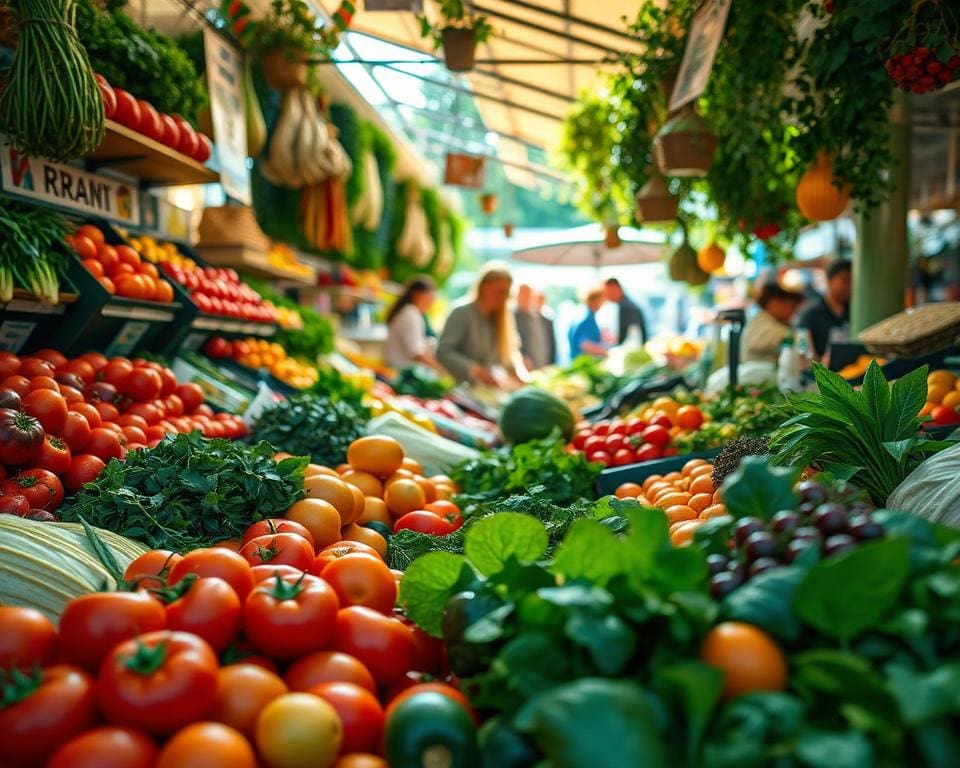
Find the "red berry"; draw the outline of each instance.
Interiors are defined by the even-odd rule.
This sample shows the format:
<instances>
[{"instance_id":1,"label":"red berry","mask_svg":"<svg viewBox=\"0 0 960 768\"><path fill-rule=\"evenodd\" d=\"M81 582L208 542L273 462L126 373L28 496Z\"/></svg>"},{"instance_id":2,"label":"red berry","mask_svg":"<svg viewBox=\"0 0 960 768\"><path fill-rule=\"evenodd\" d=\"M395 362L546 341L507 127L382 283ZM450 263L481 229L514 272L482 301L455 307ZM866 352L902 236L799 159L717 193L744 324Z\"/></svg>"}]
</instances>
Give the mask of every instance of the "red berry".
<instances>
[{"instance_id":1,"label":"red berry","mask_svg":"<svg viewBox=\"0 0 960 768\"><path fill-rule=\"evenodd\" d=\"M925 47L918 47L915 51L915 56L917 60L922 61L926 59L930 53L929 49Z\"/></svg>"},{"instance_id":2,"label":"red berry","mask_svg":"<svg viewBox=\"0 0 960 768\"><path fill-rule=\"evenodd\" d=\"M938 61L932 60L927 63L926 68L927 73L934 75L939 73L943 69L943 65Z\"/></svg>"},{"instance_id":3,"label":"red berry","mask_svg":"<svg viewBox=\"0 0 960 768\"><path fill-rule=\"evenodd\" d=\"M902 80L905 75L905 68L901 65L896 65L891 73L892 77L897 80Z\"/></svg>"},{"instance_id":4,"label":"red berry","mask_svg":"<svg viewBox=\"0 0 960 768\"><path fill-rule=\"evenodd\" d=\"M953 79L954 75L953 71L948 69L944 69L939 72L937 77L942 84L950 83Z\"/></svg>"},{"instance_id":5,"label":"red berry","mask_svg":"<svg viewBox=\"0 0 960 768\"><path fill-rule=\"evenodd\" d=\"M919 68L915 66L911 66L907 68L907 77L913 80L917 80L921 76L921 72Z\"/></svg>"},{"instance_id":6,"label":"red berry","mask_svg":"<svg viewBox=\"0 0 960 768\"><path fill-rule=\"evenodd\" d=\"M908 67L912 66L914 62L914 57L910 54L904 54L901 58L901 62Z\"/></svg>"},{"instance_id":7,"label":"red berry","mask_svg":"<svg viewBox=\"0 0 960 768\"><path fill-rule=\"evenodd\" d=\"M947 62L947 66L952 70L960 69L960 55L953 55Z\"/></svg>"},{"instance_id":8,"label":"red berry","mask_svg":"<svg viewBox=\"0 0 960 768\"><path fill-rule=\"evenodd\" d=\"M835 4L833 0L825 0L824 7L825 11L829 14L833 14L835 10Z\"/></svg>"}]
</instances>

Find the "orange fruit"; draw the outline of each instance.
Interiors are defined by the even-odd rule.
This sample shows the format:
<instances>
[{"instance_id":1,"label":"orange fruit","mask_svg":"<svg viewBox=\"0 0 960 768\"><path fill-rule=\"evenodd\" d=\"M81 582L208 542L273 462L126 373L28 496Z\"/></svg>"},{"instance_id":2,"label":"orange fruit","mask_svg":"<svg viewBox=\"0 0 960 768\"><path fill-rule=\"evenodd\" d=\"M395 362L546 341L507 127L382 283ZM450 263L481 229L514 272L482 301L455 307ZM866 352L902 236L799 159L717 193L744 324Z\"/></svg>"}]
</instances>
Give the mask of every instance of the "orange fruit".
<instances>
[{"instance_id":1,"label":"orange fruit","mask_svg":"<svg viewBox=\"0 0 960 768\"><path fill-rule=\"evenodd\" d=\"M681 471L684 476L688 476L691 474L692 470L698 467L707 465L707 461L700 458L696 458L690 460L685 463Z\"/></svg>"},{"instance_id":2,"label":"orange fruit","mask_svg":"<svg viewBox=\"0 0 960 768\"><path fill-rule=\"evenodd\" d=\"M712 494L708 493L701 493L692 496L687 505L696 512L699 513L712 504Z\"/></svg>"},{"instance_id":3,"label":"orange fruit","mask_svg":"<svg viewBox=\"0 0 960 768\"><path fill-rule=\"evenodd\" d=\"M946 386L950 389L954 389L958 381L958 377L949 371L943 370L936 370L929 373L927 379L928 387L936 385L941 385Z\"/></svg>"},{"instance_id":4,"label":"orange fruit","mask_svg":"<svg viewBox=\"0 0 960 768\"><path fill-rule=\"evenodd\" d=\"M393 482L399 479L405 478L409 479L413 479L413 473L408 470L401 468L396 471L387 477L383 482L384 490Z\"/></svg>"},{"instance_id":5,"label":"orange fruit","mask_svg":"<svg viewBox=\"0 0 960 768\"><path fill-rule=\"evenodd\" d=\"M286 518L302 524L310 533L314 541L315 548L318 550L340 541L341 518L336 508L330 502L320 499L304 499L294 503L285 514Z\"/></svg>"},{"instance_id":6,"label":"orange fruit","mask_svg":"<svg viewBox=\"0 0 960 768\"><path fill-rule=\"evenodd\" d=\"M769 635L751 624L740 622L724 622L711 629L704 639L700 657L703 662L721 670L724 676L723 693L727 699L758 691L781 691L786 684L787 668L783 652Z\"/></svg>"},{"instance_id":7,"label":"orange fruit","mask_svg":"<svg viewBox=\"0 0 960 768\"><path fill-rule=\"evenodd\" d=\"M649 507L653 507L655 506L646 496L640 495L637 498L638 503L642 506Z\"/></svg>"},{"instance_id":8,"label":"orange fruit","mask_svg":"<svg viewBox=\"0 0 960 768\"><path fill-rule=\"evenodd\" d=\"M675 523L685 521L695 520L698 516L696 512L688 506L684 505L674 505L669 507L665 510L669 523Z\"/></svg>"},{"instance_id":9,"label":"orange fruit","mask_svg":"<svg viewBox=\"0 0 960 768\"><path fill-rule=\"evenodd\" d=\"M680 407L680 406L674 399L667 397L658 397L652 404L652 408L656 411L662 411L670 415L676 414Z\"/></svg>"},{"instance_id":10,"label":"orange fruit","mask_svg":"<svg viewBox=\"0 0 960 768\"><path fill-rule=\"evenodd\" d=\"M937 405L941 404L947 394L955 388L952 386L948 386L944 383L935 383L928 386L927 398L927 402Z\"/></svg>"},{"instance_id":11,"label":"orange fruit","mask_svg":"<svg viewBox=\"0 0 960 768\"><path fill-rule=\"evenodd\" d=\"M936 404L930 402L926 402L923 407L919 410L918 416L929 416L932 412L935 407L937 407Z\"/></svg>"},{"instance_id":12,"label":"orange fruit","mask_svg":"<svg viewBox=\"0 0 960 768\"><path fill-rule=\"evenodd\" d=\"M713 466L709 464L692 469L690 476L691 480L704 476L710 477L713 472Z\"/></svg>"},{"instance_id":13,"label":"orange fruit","mask_svg":"<svg viewBox=\"0 0 960 768\"><path fill-rule=\"evenodd\" d=\"M721 503L710 505L700 512L699 519L703 520L726 515L727 513L726 507Z\"/></svg>"},{"instance_id":14,"label":"orange fruit","mask_svg":"<svg viewBox=\"0 0 960 768\"><path fill-rule=\"evenodd\" d=\"M945 407L956 410L960 407L960 391L956 390L952 390L947 393L943 399L941 404Z\"/></svg>"},{"instance_id":15,"label":"orange fruit","mask_svg":"<svg viewBox=\"0 0 960 768\"><path fill-rule=\"evenodd\" d=\"M414 479L406 478L400 478L387 485L384 496L384 500L390 513L395 517L399 517L410 512L423 508L426 502L424 490Z\"/></svg>"},{"instance_id":16,"label":"orange fruit","mask_svg":"<svg viewBox=\"0 0 960 768\"><path fill-rule=\"evenodd\" d=\"M642 486L644 493L648 492L651 485L662 480L662 475L656 474L652 474L646 478L643 482Z\"/></svg>"},{"instance_id":17,"label":"orange fruit","mask_svg":"<svg viewBox=\"0 0 960 768\"><path fill-rule=\"evenodd\" d=\"M361 525L365 523L375 521L384 523L392 528L393 521L384 501L382 499L373 497L366 497L362 514L356 522Z\"/></svg>"},{"instance_id":18,"label":"orange fruit","mask_svg":"<svg viewBox=\"0 0 960 768\"><path fill-rule=\"evenodd\" d=\"M348 463L339 464L336 468L336 472L338 476L342 475L346 472L351 470L352 466Z\"/></svg>"},{"instance_id":19,"label":"orange fruit","mask_svg":"<svg viewBox=\"0 0 960 768\"><path fill-rule=\"evenodd\" d=\"M641 486L635 483L628 482L622 484L616 489L615 494L616 497L621 499L628 498L636 498L642 494L643 490Z\"/></svg>"},{"instance_id":20,"label":"orange fruit","mask_svg":"<svg viewBox=\"0 0 960 768\"><path fill-rule=\"evenodd\" d=\"M676 481L681 479L684 476L679 472L674 472L669 473L664 476L664 480L671 483L675 483Z\"/></svg>"},{"instance_id":21,"label":"orange fruit","mask_svg":"<svg viewBox=\"0 0 960 768\"><path fill-rule=\"evenodd\" d=\"M655 500L658 494L664 492L671 492L674 490L672 484L664 481L660 481L644 488L645 494L650 498Z\"/></svg>"},{"instance_id":22,"label":"orange fruit","mask_svg":"<svg viewBox=\"0 0 960 768\"><path fill-rule=\"evenodd\" d=\"M688 405L680 408L677 413L677 425L685 429L696 430L700 428L704 421L703 413L696 406Z\"/></svg>"},{"instance_id":23,"label":"orange fruit","mask_svg":"<svg viewBox=\"0 0 960 768\"><path fill-rule=\"evenodd\" d=\"M675 547L687 546L692 543L694 534L697 528L702 525L702 521L698 520L689 520L675 524L671 526L669 535L671 544Z\"/></svg>"},{"instance_id":24,"label":"orange fruit","mask_svg":"<svg viewBox=\"0 0 960 768\"><path fill-rule=\"evenodd\" d=\"M339 478L323 475L316 475L305 479L304 484L304 491L307 499L322 499L333 505L343 519L352 518L355 498L349 486Z\"/></svg>"},{"instance_id":25,"label":"orange fruit","mask_svg":"<svg viewBox=\"0 0 960 768\"><path fill-rule=\"evenodd\" d=\"M416 483L423 489L426 501L427 504L437 500L436 486L432 481L416 473L413 478Z\"/></svg>"},{"instance_id":26,"label":"orange fruit","mask_svg":"<svg viewBox=\"0 0 960 768\"><path fill-rule=\"evenodd\" d=\"M717 488L714 493L713 496L714 503L723 503L722 492L722 488Z\"/></svg>"},{"instance_id":27,"label":"orange fruit","mask_svg":"<svg viewBox=\"0 0 960 768\"><path fill-rule=\"evenodd\" d=\"M318 475L326 475L334 477L338 477L337 472L331 468L312 463L307 465L304 474L305 478Z\"/></svg>"},{"instance_id":28,"label":"orange fruit","mask_svg":"<svg viewBox=\"0 0 960 768\"><path fill-rule=\"evenodd\" d=\"M687 505L691 498L691 494L684 492L679 492L675 491L658 497L657 502L662 508L666 508L677 505Z\"/></svg>"},{"instance_id":29,"label":"orange fruit","mask_svg":"<svg viewBox=\"0 0 960 768\"><path fill-rule=\"evenodd\" d=\"M378 477L370 473L361 470L351 469L341 474L340 479L345 482L353 485L360 489L365 496L383 497L383 487Z\"/></svg>"},{"instance_id":30,"label":"orange fruit","mask_svg":"<svg viewBox=\"0 0 960 768\"><path fill-rule=\"evenodd\" d=\"M353 495L353 508L348 516L341 515L341 520L343 525L356 522L362 514L365 506L365 494L361 489L354 485L348 483L348 487L351 491Z\"/></svg>"},{"instance_id":31,"label":"orange fruit","mask_svg":"<svg viewBox=\"0 0 960 768\"><path fill-rule=\"evenodd\" d=\"M341 530L341 536L342 540L359 542L368 545L377 551L381 558L386 559L387 555L387 543L385 538L377 532L369 528L350 523Z\"/></svg>"},{"instance_id":32,"label":"orange fruit","mask_svg":"<svg viewBox=\"0 0 960 768\"><path fill-rule=\"evenodd\" d=\"M700 475L692 480L690 484L689 490L693 495L706 493L713 494L714 490L712 479L710 475Z\"/></svg>"},{"instance_id":33,"label":"orange fruit","mask_svg":"<svg viewBox=\"0 0 960 768\"><path fill-rule=\"evenodd\" d=\"M347 461L354 469L368 472L379 477L387 477L403 466L404 454L401 444L393 438L385 436L366 436L352 442L347 451Z\"/></svg>"},{"instance_id":34,"label":"orange fruit","mask_svg":"<svg viewBox=\"0 0 960 768\"><path fill-rule=\"evenodd\" d=\"M401 466L416 475L423 475L423 468L421 463L411 457L404 457Z\"/></svg>"}]
</instances>

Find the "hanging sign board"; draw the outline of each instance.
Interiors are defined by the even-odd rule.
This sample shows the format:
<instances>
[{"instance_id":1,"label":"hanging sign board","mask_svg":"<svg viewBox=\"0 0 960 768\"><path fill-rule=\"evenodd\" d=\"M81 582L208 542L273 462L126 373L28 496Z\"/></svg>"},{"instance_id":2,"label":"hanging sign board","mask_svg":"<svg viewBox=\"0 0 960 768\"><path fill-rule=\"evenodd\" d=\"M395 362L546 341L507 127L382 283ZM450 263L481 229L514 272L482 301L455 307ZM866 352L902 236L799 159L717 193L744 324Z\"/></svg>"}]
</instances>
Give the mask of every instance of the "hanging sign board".
<instances>
[{"instance_id":1,"label":"hanging sign board","mask_svg":"<svg viewBox=\"0 0 960 768\"><path fill-rule=\"evenodd\" d=\"M696 99L704 92L724 31L732 0L705 0L694 15L691 25L683 58L669 105L669 110L673 112Z\"/></svg>"},{"instance_id":2,"label":"hanging sign board","mask_svg":"<svg viewBox=\"0 0 960 768\"><path fill-rule=\"evenodd\" d=\"M484 157L457 153L446 153L444 183L459 186L475 189L481 188L484 183Z\"/></svg>"},{"instance_id":3,"label":"hanging sign board","mask_svg":"<svg viewBox=\"0 0 960 768\"><path fill-rule=\"evenodd\" d=\"M220 167L221 183L227 197L249 206L252 201L249 171L247 165L247 143L243 85L243 61L240 53L210 27L204 26L204 44L206 67L217 159Z\"/></svg>"},{"instance_id":4,"label":"hanging sign board","mask_svg":"<svg viewBox=\"0 0 960 768\"><path fill-rule=\"evenodd\" d=\"M40 158L23 155L4 142L0 146L0 186L9 194L103 218L123 224L137 226L141 222L138 189L132 184Z\"/></svg>"}]
</instances>

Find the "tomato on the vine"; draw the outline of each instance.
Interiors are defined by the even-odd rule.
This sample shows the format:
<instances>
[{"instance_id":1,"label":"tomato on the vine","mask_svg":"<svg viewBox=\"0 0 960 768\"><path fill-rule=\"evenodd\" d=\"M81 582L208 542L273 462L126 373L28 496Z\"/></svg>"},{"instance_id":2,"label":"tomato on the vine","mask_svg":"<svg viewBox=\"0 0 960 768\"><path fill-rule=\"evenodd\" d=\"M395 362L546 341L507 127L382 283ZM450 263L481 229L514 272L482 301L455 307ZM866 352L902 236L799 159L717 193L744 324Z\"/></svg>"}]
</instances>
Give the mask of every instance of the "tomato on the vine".
<instances>
[{"instance_id":1,"label":"tomato on the vine","mask_svg":"<svg viewBox=\"0 0 960 768\"><path fill-rule=\"evenodd\" d=\"M314 552L312 542L298 534L292 533L278 533L259 536L248 540L242 545L239 554L247 560L252 566L259 565L290 565L302 571L307 571L314 562Z\"/></svg>"},{"instance_id":2,"label":"tomato on the vine","mask_svg":"<svg viewBox=\"0 0 960 768\"><path fill-rule=\"evenodd\" d=\"M0 486L4 495L21 495L25 497L32 509L54 510L58 508L63 499L64 489L60 480L54 473L45 469L33 468L23 470L13 477L3 482Z\"/></svg>"},{"instance_id":3,"label":"tomato on the vine","mask_svg":"<svg viewBox=\"0 0 960 768\"><path fill-rule=\"evenodd\" d=\"M399 620L362 606L351 606L340 610L337 614L333 648L353 656L366 666L379 684L388 686L400 681L413 664L415 649L412 633Z\"/></svg>"},{"instance_id":4,"label":"tomato on the vine","mask_svg":"<svg viewBox=\"0 0 960 768\"><path fill-rule=\"evenodd\" d=\"M157 631L138 636L119 645L103 660L97 683L97 698L102 712L112 722L142 729L151 733L166 734L192 722L202 720L216 702L218 662L216 656L208 644L197 636L183 632Z\"/></svg>"},{"instance_id":5,"label":"tomato on the vine","mask_svg":"<svg viewBox=\"0 0 960 768\"><path fill-rule=\"evenodd\" d=\"M63 439L47 434L40 454L29 463L30 468L36 468L45 469L57 475L64 475L71 464L71 454L69 446ZM78 418L83 418L78 414L73 414Z\"/></svg>"},{"instance_id":6,"label":"tomato on the vine","mask_svg":"<svg viewBox=\"0 0 960 768\"><path fill-rule=\"evenodd\" d=\"M156 745L150 737L137 730L115 726L103 726L86 731L64 743L51 757L45 768L154 768L158 749Z\"/></svg>"},{"instance_id":7,"label":"tomato on the vine","mask_svg":"<svg viewBox=\"0 0 960 768\"><path fill-rule=\"evenodd\" d=\"M58 648L58 637L56 628L43 614L32 608L17 606L0 606L0 626L3 630L0 634L0 672L16 669L28 671L37 666L48 666L54 662Z\"/></svg>"},{"instance_id":8,"label":"tomato on the vine","mask_svg":"<svg viewBox=\"0 0 960 768\"><path fill-rule=\"evenodd\" d=\"M171 601L166 606L167 627L171 630L193 633L207 642L218 653L226 648L236 639L240 628L241 602L236 593L226 581L217 577L195 578L189 576L160 594Z\"/></svg>"},{"instance_id":9,"label":"tomato on the vine","mask_svg":"<svg viewBox=\"0 0 960 768\"><path fill-rule=\"evenodd\" d=\"M220 547L212 547L190 551L171 567L168 582L172 585L182 580L187 574L194 573L201 578L216 577L223 579L233 588L241 601L245 601L248 595L254 587L254 580L249 563L235 551Z\"/></svg>"},{"instance_id":10,"label":"tomato on the vine","mask_svg":"<svg viewBox=\"0 0 960 768\"><path fill-rule=\"evenodd\" d=\"M255 648L272 657L280 659L292 659L324 648L333 632L339 604L336 592L324 581L305 574L299 578L279 577L260 583L248 597L243 607L243 625L245 635Z\"/></svg>"},{"instance_id":11,"label":"tomato on the vine","mask_svg":"<svg viewBox=\"0 0 960 768\"><path fill-rule=\"evenodd\" d=\"M106 467L105 462L98 457L88 454L73 455L70 466L65 474L63 479L67 489L74 493L80 490L86 483L94 481Z\"/></svg>"}]
</instances>

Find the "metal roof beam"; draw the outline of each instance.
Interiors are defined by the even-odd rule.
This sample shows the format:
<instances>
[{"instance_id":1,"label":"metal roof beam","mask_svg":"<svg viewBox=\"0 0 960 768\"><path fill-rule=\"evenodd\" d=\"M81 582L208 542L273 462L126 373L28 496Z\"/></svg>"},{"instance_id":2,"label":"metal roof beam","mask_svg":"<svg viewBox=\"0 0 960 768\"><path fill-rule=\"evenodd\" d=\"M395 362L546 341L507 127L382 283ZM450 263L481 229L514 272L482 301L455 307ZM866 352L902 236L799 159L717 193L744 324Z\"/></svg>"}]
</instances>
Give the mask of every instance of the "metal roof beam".
<instances>
[{"instance_id":1,"label":"metal roof beam","mask_svg":"<svg viewBox=\"0 0 960 768\"><path fill-rule=\"evenodd\" d=\"M466 130L481 131L485 133L491 133L502 138L520 143L531 149L543 151L547 149L543 144L537 143L526 137L489 128L481 122L476 121L471 118L460 117L422 107L418 107L402 102L397 102L400 108L431 116L431 118L443 123L462 127Z\"/></svg>"},{"instance_id":2,"label":"metal roof beam","mask_svg":"<svg viewBox=\"0 0 960 768\"><path fill-rule=\"evenodd\" d=\"M490 16L552 36L599 50L612 55L619 55L621 52L607 45L566 32L523 19L479 4L474 4L474 9L476 13Z\"/></svg>"},{"instance_id":3,"label":"metal roof beam","mask_svg":"<svg viewBox=\"0 0 960 768\"><path fill-rule=\"evenodd\" d=\"M601 24L569 13L566 4L563 11L559 11L524 0L510 0L510 5L529 10L574 24L610 35L622 38L636 43L640 42L636 37L625 31Z\"/></svg>"},{"instance_id":4,"label":"metal roof beam","mask_svg":"<svg viewBox=\"0 0 960 768\"><path fill-rule=\"evenodd\" d=\"M418 132L428 137L434 143L454 149L468 152L473 155L481 157L504 166L516 168L553 181L566 183L570 180L557 172L539 165L531 165L502 159L494 154L474 151L462 142L456 142L454 137L427 129L417 128Z\"/></svg>"}]
</instances>

